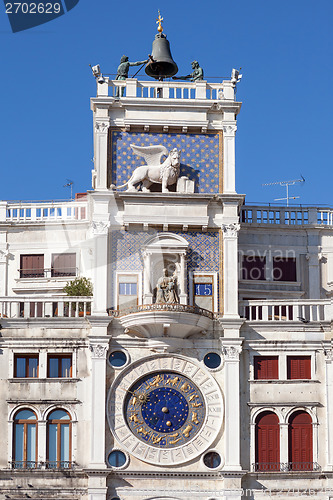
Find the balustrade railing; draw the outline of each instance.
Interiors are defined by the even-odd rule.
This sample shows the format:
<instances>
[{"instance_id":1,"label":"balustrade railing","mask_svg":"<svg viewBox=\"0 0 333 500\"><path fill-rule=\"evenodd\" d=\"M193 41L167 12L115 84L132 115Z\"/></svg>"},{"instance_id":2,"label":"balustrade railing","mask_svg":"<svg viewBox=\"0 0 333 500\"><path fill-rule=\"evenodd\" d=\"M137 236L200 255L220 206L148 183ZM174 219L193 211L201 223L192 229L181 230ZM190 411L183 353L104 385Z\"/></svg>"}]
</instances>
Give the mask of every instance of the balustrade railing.
<instances>
[{"instance_id":1,"label":"balustrade railing","mask_svg":"<svg viewBox=\"0 0 333 500\"><path fill-rule=\"evenodd\" d=\"M91 307L92 297L86 297L52 296L38 295L24 295L12 297L0 297L0 318L9 318L7 319L20 318L24 319L33 318L46 318L55 317L62 318L85 317L91 315Z\"/></svg>"},{"instance_id":2,"label":"balustrade railing","mask_svg":"<svg viewBox=\"0 0 333 500\"><path fill-rule=\"evenodd\" d=\"M5 204L1 204L0 217L0 221L20 223L30 223L43 221L43 222L66 221L83 221L88 219L88 206L86 201L79 201L57 202L9 202Z\"/></svg>"},{"instance_id":3,"label":"balustrade railing","mask_svg":"<svg viewBox=\"0 0 333 500\"><path fill-rule=\"evenodd\" d=\"M140 81L136 79L130 78L126 80L112 80L105 77L105 82L97 85L97 97L105 96L112 97L150 98L175 99L187 99L228 100L235 100L234 85L228 80L218 83L210 83L206 81L188 82L190 81Z\"/></svg>"},{"instance_id":4,"label":"balustrade railing","mask_svg":"<svg viewBox=\"0 0 333 500\"><path fill-rule=\"evenodd\" d=\"M304 225L320 225L329 226L333 225L333 210L313 207L284 207L256 206L246 205L242 207L240 219L243 224L263 224L268 225L270 224L299 226Z\"/></svg>"},{"instance_id":5,"label":"balustrade railing","mask_svg":"<svg viewBox=\"0 0 333 500\"><path fill-rule=\"evenodd\" d=\"M303 300L291 299L285 300L246 300L239 302L239 312L240 316L250 321L295 321L306 324L315 321L327 321L332 319L332 300L326 299L315 301L309 299Z\"/></svg>"},{"instance_id":6,"label":"balustrade railing","mask_svg":"<svg viewBox=\"0 0 333 500\"><path fill-rule=\"evenodd\" d=\"M317 472L321 472L321 466L316 462L288 462L284 463L272 462L267 463L265 462L258 462L252 464L252 471L255 472L303 472L310 471Z\"/></svg>"},{"instance_id":7,"label":"balustrade railing","mask_svg":"<svg viewBox=\"0 0 333 500\"><path fill-rule=\"evenodd\" d=\"M9 462L10 468L15 469L25 470L40 469L54 469L52 470L74 469L77 464L73 461L44 461L46 462L40 461L19 461L16 460Z\"/></svg>"},{"instance_id":8,"label":"balustrade railing","mask_svg":"<svg viewBox=\"0 0 333 500\"><path fill-rule=\"evenodd\" d=\"M196 314L204 316L214 320L215 316L214 313L205 309L195 306L186 305L182 304L167 304L154 304L147 304L135 306L129 308L117 310L109 309L107 313L111 316L119 317L124 316L130 314L141 312L159 311L178 312L182 312Z\"/></svg>"}]
</instances>

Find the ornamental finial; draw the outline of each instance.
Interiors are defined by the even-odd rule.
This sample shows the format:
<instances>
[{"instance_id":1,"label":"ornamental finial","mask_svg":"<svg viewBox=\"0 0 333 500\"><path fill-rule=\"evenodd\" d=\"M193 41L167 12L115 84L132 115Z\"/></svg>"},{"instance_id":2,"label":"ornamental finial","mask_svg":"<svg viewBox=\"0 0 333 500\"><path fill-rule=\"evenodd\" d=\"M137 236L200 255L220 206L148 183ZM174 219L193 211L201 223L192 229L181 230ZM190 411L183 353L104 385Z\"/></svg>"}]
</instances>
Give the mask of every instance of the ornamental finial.
<instances>
[{"instance_id":1,"label":"ornamental finial","mask_svg":"<svg viewBox=\"0 0 333 500\"><path fill-rule=\"evenodd\" d=\"M159 33L162 33L163 31L162 23L163 19L163 16L162 18L159 10L158 11L158 17L156 21L156 24L158 24L158 28L157 29Z\"/></svg>"}]
</instances>

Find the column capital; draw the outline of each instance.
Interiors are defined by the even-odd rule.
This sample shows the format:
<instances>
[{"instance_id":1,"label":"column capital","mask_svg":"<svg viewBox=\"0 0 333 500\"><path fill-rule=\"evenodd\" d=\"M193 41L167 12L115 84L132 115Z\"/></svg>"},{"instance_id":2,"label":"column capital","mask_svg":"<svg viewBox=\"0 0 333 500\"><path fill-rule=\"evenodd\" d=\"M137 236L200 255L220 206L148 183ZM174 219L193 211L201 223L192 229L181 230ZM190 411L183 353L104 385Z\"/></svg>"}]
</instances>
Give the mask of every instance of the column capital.
<instances>
[{"instance_id":1,"label":"column capital","mask_svg":"<svg viewBox=\"0 0 333 500\"><path fill-rule=\"evenodd\" d=\"M242 341L234 340L231 341L220 338L221 345L225 363L226 362L235 361L239 362L240 353L242 352L242 344L241 346Z\"/></svg>"},{"instance_id":2,"label":"column capital","mask_svg":"<svg viewBox=\"0 0 333 500\"><path fill-rule=\"evenodd\" d=\"M333 349L325 349L324 352L325 358L325 362L330 363L333 361Z\"/></svg>"},{"instance_id":3,"label":"column capital","mask_svg":"<svg viewBox=\"0 0 333 500\"><path fill-rule=\"evenodd\" d=\"M225 136L234 137L237 130L237 125L235 124L230 124L226 125L223 125L223 132Z\"/></svg>"},{"instance_id":4,"label":"column capital","mask_svg":"<svg viewBox=\"0 0 333 500\"><path fill-rule=\"evenodd\" d=\"M110 125L110 122L104 118L103 119L97 120L95 122L95 130L97 133L106 134Z\"/></svg>"},{"instance_id":5,"label":"column capital","mask_svg":"<svg viewBox=\"0 0 333 500\"><path fill-rule=\"evenodd\" d=\"M110 221L92 221L92 223L93 233L97 235L106 235L108 232L110 225Z\"/></svg>"},{"instance_id":6,"label":"column capital","mask_svg":"<svg viewBox=\"0 0 333 500\"><path fill-rule=\"evenodd\" d=\"M237 221L236 223L222 224L221 228L223 232L224 237L229 238L236 238L240 229L240 225Z\"/></svg>"},{"instance_id":7,"label":"column capital","mask_svg":"<svg viewBox=\"0 0 333 500\"><path fill-rule=\"evenodd\" d=\"M7 260L9 253L8 249L4 250L0 250L0 263L6 263L7 261Z\"/></svg>"},{"instance_id":8,"label":"column capital","mask_svg":"<svg viewBox=\"0 0 333 500\"><path fill-rule=\"evenodd\" d=\"M91 357L95 359L106 359L106 354L108 350L109 346L109 343L105 344L106 343L95 343L90 342L89 348L92 354Z\"/></svg>"}]
</instances>

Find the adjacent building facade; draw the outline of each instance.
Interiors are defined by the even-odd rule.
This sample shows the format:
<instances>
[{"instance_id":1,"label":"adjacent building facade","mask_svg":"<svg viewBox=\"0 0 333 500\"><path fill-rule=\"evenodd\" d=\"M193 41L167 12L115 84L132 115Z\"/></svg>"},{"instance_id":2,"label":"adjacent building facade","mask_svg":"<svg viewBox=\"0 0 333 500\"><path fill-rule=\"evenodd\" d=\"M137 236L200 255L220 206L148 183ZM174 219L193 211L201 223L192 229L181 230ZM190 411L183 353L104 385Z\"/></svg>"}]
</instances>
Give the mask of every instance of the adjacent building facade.
<instances>
[{"instance_id":1,"label":"adjacent building facade","mask_svg":"<svg viewBox=\"0 0 333 500\"><path fill-rule=\"evenodd\" d=\"M94 128L94 166L91 190L69 203L0 203L0 373L1 383L0 418L1 424L0 491L3 498L118 500L259 498L278 495L282 498L314 496L325 499L333 498L333 386L332 341L333 227L332 210L316 208L264 207L244 205L244 197L235 190L235 145L236 119L242 104L236 101L234 80L219 83L122 80L105 80L97 85L97 96L91 99ZM65 296L63 286L79 277L89 278L93 285L93 296Z\"/></svg>"}]
</instances>

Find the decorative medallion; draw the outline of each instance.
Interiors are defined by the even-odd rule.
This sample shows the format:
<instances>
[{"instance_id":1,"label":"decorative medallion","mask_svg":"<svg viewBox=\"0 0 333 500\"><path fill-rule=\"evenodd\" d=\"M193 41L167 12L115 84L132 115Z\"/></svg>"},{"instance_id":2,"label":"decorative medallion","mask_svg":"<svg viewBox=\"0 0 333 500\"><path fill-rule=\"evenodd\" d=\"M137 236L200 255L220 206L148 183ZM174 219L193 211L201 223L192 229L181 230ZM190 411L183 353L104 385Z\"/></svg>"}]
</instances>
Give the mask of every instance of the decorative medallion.
<instances>
[{"instance_id":1,"label":"decorative medallion","mask_svg":"<svg viewBox=\"0 0 333 500\"><path fill-rule=\"evenodd\" d=\"M132 364L119 375L110 390L108 398L108 419L111 430L116 440L131 454L148 463L168 465L187 462L200 455L211 446L221 429L223 420L223 406L221 392L214 378L198 365L181 356L157 355Z\"/></svg>"}]
</instances>

